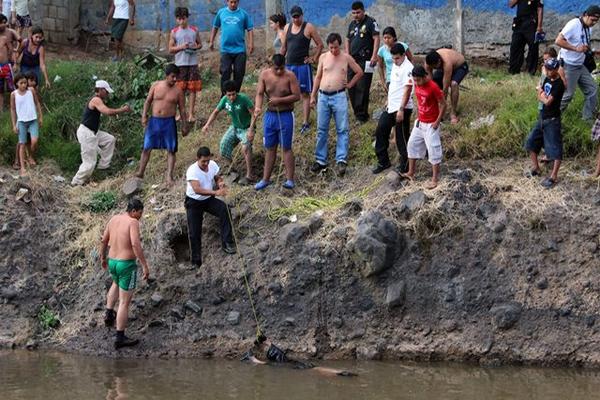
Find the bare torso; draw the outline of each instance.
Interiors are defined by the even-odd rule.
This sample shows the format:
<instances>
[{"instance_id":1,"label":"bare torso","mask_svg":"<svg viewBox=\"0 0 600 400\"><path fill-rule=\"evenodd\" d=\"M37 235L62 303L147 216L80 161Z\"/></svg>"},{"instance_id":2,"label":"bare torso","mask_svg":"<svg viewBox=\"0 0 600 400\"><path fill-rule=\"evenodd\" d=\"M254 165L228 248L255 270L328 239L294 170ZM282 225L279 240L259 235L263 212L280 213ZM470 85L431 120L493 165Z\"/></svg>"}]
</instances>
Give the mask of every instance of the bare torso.
<instances>
[{"instance_id":1,"label":"bare torso","mask_svg":"<svg viewBox=\"0 0 600 400\"><path fill-rule=\"evenodd\" d=\"M12 46L13 40L12 35L7 28L4 32L0 33L0 63L3 64L7 63L11 60L10 56L12 55L12 50L13 50Z\"/></svg>"},{"instance_id":2,"label":"bare torso","mask_svg":"<svg viewBox=\"0 0 600 400\"><path fill-rule=\"evenodd\" d=\"M114 259L127 260L136 259L132 246L131 237L131 230L133 226L140 223L135 219L126 214L120 214L111 218L107 226L107 230L109 235L109 250L108 257Z\"/></svg>"},{"instance_id":3,"label":"bare torso","mask_svg":"<svg viewBox=\"0 0 600 400\"><path fill-rule=\"evenodd\" d=\"M465 63L465 59L463 55L455 50L449 49L438 49L437 52L442 59L444 67L449 66L454 70L461 66Z\"/></svg>"},{"instance_id":4,"label":"bare torso","mask_svg":"<svg viewBox=\"0 0 600 400\"><path fill-rule=\"evenodd\" d=\"M175 117L181 91L176 85L171 86L165 81L160 81L155 84L152 103L152 115L155 117L159 117L163 118L168 117Z\"/></svg>"},{"instance_id":5,"label":"bare torso","mask_svg":"<svg viewBox=\"0 0 600 400\"><path fill-rule=\"evenodd\" d=\"M278 75L270 68L263 72L264 76L265 92L268 98L279 98L288 96L292 94L291 84L293 75L293 72L286 70L282 75ZM273 108L269 103L268 107L269 111L281 112L293 110L295 100L288 103L282 103Z\"/></svg>"},{"instance_id":6,"label":"bare torso","mask_svg":"<svg viewBox=\"0 0 600 400\"><path fill-rule=\"evenodd\" d=\"M319 88L320 89L327 92L331 92L341 90L346 87L348 70L349 66L348 61L348 55L342 51L338 56L334 56L331 52L327 52L320 58L323 66L322 76Z\"/></svg>"}]
</instances>

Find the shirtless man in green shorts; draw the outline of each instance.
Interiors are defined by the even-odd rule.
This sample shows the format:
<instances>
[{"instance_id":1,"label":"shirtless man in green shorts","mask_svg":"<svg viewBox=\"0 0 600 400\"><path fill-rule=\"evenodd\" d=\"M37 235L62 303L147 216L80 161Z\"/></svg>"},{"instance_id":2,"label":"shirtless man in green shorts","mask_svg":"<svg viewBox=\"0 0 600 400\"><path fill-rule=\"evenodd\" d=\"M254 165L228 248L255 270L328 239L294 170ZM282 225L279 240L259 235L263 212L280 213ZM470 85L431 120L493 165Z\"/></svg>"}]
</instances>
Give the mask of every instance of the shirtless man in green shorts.
<instances>
[{"instance_id":1,"label":"shirtless man in green shorts","mask_svg":"<svg viewBox=\"0 0 600 400\"><path fill-rule=\"evenodd\" d=\"M143 253L141 245L139 224L143 211L143 203L138 198L131 198L128 203L126 212L112 217L108 223L102 237L100 249L100 256L103 269L109 269L113 282L107 296L105 323L106 327L112 327L116 321L117 336L114 345L116 349L137 345L139 340L125 337L125 329L127 325L129 307L137 281L137 259L143 267L143 279L147 280L149 276L149 268ZM114 309L117 300L119 300L119 307L116 313ZM108 260L106 257L108 247Z\"/></svg>"}]
</instances>

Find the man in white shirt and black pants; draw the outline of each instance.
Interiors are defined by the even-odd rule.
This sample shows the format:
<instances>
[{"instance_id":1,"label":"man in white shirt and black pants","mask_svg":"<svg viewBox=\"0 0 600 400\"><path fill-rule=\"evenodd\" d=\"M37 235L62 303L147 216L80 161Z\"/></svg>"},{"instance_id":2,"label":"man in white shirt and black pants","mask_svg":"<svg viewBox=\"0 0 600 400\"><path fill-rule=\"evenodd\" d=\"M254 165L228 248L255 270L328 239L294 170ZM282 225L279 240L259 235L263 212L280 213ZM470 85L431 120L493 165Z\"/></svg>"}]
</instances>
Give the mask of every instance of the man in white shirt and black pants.
<instances>
[{"instance_id":1,"label":"man in white shirt and black pants","mask_svg":"<svg viewBox=\"0 0 600 400\"><path fill-rule=\"evenodd\" d=\"M590 72L584 64L587 52L593 56L594 52L591 47L590 41L591 35L591 27L595 25L600 18L600 7L593 5L588 7L581 17L575 18L570 20L561 31L555 41L556 44L561 47L558 58L562 60L566 78L566 89L563 96L561 104L561 111L565 110L573 97L578 84L581 89L585 98L583 110L583 119L593 121L595 115L598 102L597 95L597 84Z\"/></svg>"},{"instance_id":2,"label":"man in white shirt and black pants","mask_svg":"<svg viewBox=\"0 0 600 400\"><path fill-rule=\"evenodd\" d=\"M220 170L216 162L211 160L212 155L208 147L200 147L197 153L197 161L188 168L186 175L187 185L185 203L188 225L188 233L191 251L191 264L197 267L202 266L201 245L202 227L204 211L220 218L222 246L223 251L229 254L236 253L232 232L229 209L225 202L216 198L215 196L226 196L228 191L222 178L218 175ZM214 189L215 185L218 189Z\"/></svg>"},{"instance_id":3,"label":"man in white shirt and black pants","mask_svg":"<svg viewBox=\"0 0 600 400\"><path fill-rule=\"evenodd\" d=\"M390 77L390 85L388 91L387 110L380 116L375 135L376 135L375 151L378 159L378 165L371 171L375 174L380 173L391 166L388 151L391 128L395 126L395 140L400 157L400 161L397 169L397 173L406 173L408 169L407 143L410 135L410 120L413 108L412 94L413 84L412 76L413 64L406 58L404 46L400 43L395 43L390 50L393 61Z\"/></svg>"}]
</instances>

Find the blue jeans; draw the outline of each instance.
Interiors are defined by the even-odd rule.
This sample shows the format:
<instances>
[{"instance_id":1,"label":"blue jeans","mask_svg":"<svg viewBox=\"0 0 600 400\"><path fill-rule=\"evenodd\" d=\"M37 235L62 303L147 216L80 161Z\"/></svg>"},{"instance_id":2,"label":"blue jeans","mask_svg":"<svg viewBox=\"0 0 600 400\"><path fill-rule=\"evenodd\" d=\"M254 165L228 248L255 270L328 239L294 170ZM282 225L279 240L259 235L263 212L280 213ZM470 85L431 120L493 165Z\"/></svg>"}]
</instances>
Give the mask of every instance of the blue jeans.
<instances>
[{"instance_id":1,"label":"blue jeans","mask_svg":"<svg viewBox=\"0 0 600 400\"><path fill-rule=\"evenodd\" d=\"M346 93L342 92L332 95L325 95L319 91L317 106L317 140L315 154L316 161L322 165L327 165L328 142L329 126L332 114L335 121L337 134L336 157L336 162L341 162L346 163L348 153L349 141L349 132L348 103Z\"/></svg>"}]
</instances>

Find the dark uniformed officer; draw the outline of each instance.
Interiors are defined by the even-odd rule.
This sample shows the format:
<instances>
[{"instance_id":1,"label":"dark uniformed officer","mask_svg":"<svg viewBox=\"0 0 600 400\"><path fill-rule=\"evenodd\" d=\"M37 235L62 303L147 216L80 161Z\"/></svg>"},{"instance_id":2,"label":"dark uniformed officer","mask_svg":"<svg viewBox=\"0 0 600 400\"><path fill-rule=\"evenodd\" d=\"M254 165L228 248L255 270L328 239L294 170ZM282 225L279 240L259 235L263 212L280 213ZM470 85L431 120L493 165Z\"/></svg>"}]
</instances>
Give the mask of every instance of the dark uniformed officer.
<instances>
[{"instance_id":1,"label":"dark uniformed officer","mask_svg":"<svg viewBox=\"0 0 600 400\"><path fill-rule=\"evenodd\" d=\"M526 63L526 69L531 74L535 74L537 69L538 57L538 49L539 45L536 39L536 33L542 33L543 11L543 0L509 0L509 7L513 8L517 6L516 16L513 20L512 30L513 30L510 50L509 73L516 74L520 72L524 59L524 50L526 43L528 47L528 51Z\"/></svg>"},{"instance_id":2,"label":"dark uniformed officer","mask_svg":"<svg viewBox=\"0 0 600 400\"><path fill-rule=\"evenodd\" d=\"M350 23L346 43L345 41L346 52L350 54L364 71L367 63L369 63L371 67L375 67L377 62L377 51L380 43L379 28L375 20L371 17L365 14L364 5L361 1L356 1L351 5L352 11L353 21ZM362 122L366 122L369 118L368 108L369 104L369 94L373 73L365 73L355 86L348 90L351 103L356 119ZM348 70L348 81L350 81L354 75L354 71Z\"/></svg>"}]
</instances>

